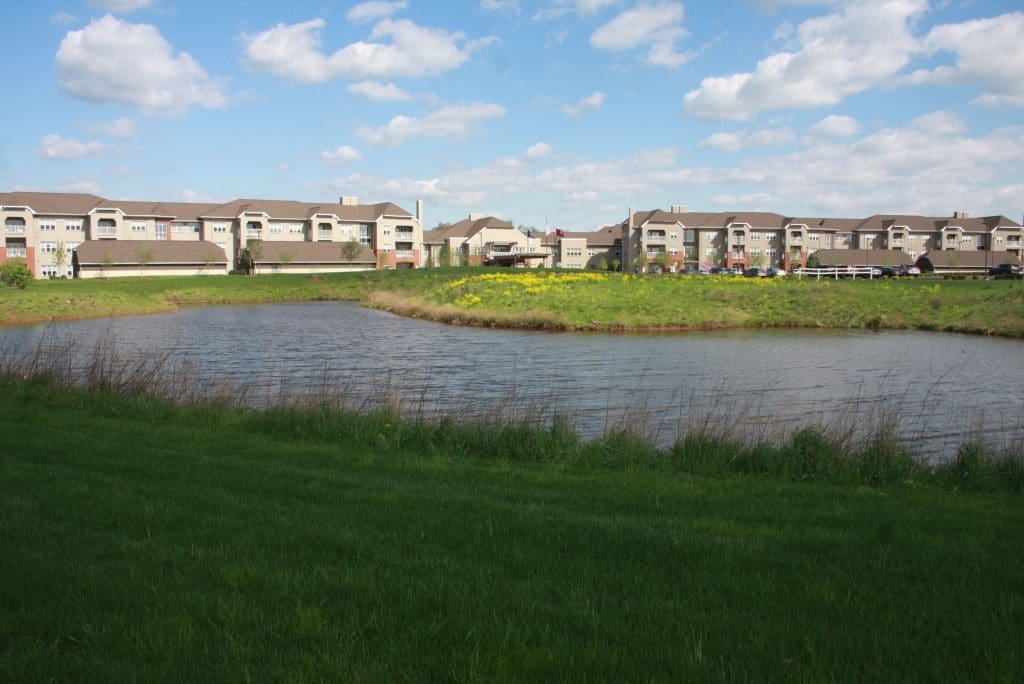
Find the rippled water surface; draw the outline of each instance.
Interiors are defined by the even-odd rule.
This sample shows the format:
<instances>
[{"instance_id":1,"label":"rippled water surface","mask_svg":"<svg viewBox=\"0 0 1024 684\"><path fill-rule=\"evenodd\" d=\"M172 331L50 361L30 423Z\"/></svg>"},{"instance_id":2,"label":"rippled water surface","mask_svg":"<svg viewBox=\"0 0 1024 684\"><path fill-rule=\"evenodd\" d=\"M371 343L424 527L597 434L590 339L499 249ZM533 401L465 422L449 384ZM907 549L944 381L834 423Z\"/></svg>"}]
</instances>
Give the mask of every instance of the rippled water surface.
<instances>
[{"instance_id":1,"label":"rippled water surface","mask_svg":"<svg viewBox=\"0 0 1024 684\"><path fill-rule=\"evenodd\" d=\"M368 398L396 403L408 411L479 416L497 411L544 420L557 412L570 415L581 432L591 436L623 423L641 427L665 444L693 425L709 424L748 437L782 432L804 424L823 424L839 428L870 428L889 420L923 454L939 455L970 433L1001 443L1024 435L1024 341L918 332L883 333L751 330L700 333L635 335L544 333L455 327L408 319L346 303L301 303L236 307L195 308L163 315L69 322L0 331L5 347L25 350L59 341L70 346L60 353L86 356L98 345L115 346L120 353L170 354L187 363L206 386L245 385L252 401L262 403L286 394L328 390L355 401Z\"/></svg>"}]
</instances>

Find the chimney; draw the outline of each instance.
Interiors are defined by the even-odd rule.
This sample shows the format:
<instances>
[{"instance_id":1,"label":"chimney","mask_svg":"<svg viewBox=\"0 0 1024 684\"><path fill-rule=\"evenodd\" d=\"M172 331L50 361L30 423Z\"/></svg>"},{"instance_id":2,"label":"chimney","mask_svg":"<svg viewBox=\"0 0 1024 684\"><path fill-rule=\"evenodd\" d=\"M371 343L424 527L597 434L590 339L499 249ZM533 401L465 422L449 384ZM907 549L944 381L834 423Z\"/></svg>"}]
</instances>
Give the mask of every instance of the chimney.
<instances>
[{"instance_id":1,"label":"chimney","mask_svg":"<svg viewBox=\"0 0 1024 684\"><path fill-rule=\"evenodd\" d=\"M628 229L632 229L633 225L634 215L634 211L633 207L628 207Z\"/></svg>"},{"instance_id":2,"label":"chimney","mask_svg":"<svg viewBox=\"0 0 1024 684\"><path fill-rule=\"evenodd\" d=\"M416 202L416 219L422 230L423 224L423 200L419 198Z\"/></svg>"},{"instance_id":3,"label":"chimney","mask_svg":"<svg viewBox=\"0 0 1024 684\"><path fill-rule=\"evenodd\" d=\"M685 205L672 205L670 213L675 214L683 214L688 212L688 207Z\"/></svg>"},{"instance_id":4,"label":"chimney","mask_svg":"<svg viewBox=\"0 0 1024 684\"><path fill-rule=\"evenodd\" d=\"M486 214L475 214L471 213L467 218L471 221L475 221L480 219L485 218Z\"/></svg>"},{"instance_id":5,"label":"chimney","mask_svg":"<svg viewBox=\"0 0 1024 684\"><path fill-rule=\"evenodd\" d=\"M343 206L354 206L358 205L358 198L355 196L340 196L340 204Z\"/></svg>"},{"instance_id":6,"label":"chimney","mask_svg":"<svg viewBox=\"0 0 1024 684\"><path fill-rule=\"evenodd\" d=\"M970 218L970 213L965 211L954 211L953 218L958 219L966 219Z\"/></svg>"}]
</instances>

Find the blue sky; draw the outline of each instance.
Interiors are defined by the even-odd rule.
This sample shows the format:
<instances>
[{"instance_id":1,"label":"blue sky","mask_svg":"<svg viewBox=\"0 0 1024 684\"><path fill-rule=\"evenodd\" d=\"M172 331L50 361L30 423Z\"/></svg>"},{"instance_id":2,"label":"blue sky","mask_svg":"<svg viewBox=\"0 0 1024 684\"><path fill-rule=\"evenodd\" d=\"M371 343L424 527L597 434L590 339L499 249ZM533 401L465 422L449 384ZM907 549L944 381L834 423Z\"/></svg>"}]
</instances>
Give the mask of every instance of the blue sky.
<instances>
[{"instance_id":1,"label":"blue sky","mask_svg":"<svg viewBox=\"0 0 1024 684\"><path fill-rule=\"evenodd\" d=\"M363 202L391 200L411 209L416 199L426 200L426 226L476 213L490 213L524 224L590 229L623 219L627 211L683 204L700 211L763 210L798 216L859 216L886 212L947 215L956 210L1021 218L1024 211L1024 13L1016 2L943 2L922 0L677 2L612 0L512 0L328 2L207 2L176 0L90 0L86 2L13 2L2 6L7 103L0 111L0 190L86 191L114 199L208 201L253 197L325 201L356 194Z\"/></svg>"}]
</instances>

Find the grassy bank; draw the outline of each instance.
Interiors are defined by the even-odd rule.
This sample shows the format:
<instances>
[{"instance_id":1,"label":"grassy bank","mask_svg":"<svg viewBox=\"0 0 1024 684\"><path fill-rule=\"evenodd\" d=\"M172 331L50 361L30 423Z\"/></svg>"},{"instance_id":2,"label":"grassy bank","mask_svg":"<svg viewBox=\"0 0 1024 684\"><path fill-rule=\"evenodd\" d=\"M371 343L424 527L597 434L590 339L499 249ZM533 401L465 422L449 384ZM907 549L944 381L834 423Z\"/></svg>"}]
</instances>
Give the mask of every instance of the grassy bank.
<instances>
[{"instance_id":1,"label":"grassy bank","mask_svg":"<svg viewBox=\"0 0 1024 684\"><path fill-rule=\"evenodd\" d=\"M8 680L75 679L540 679L975 680L1015 681L1024 675L1024 651L1017 636L1024 617L1024 537L1020 493L991 490L967 470L864 486L843 483L843 478L769 474L693 475L683 456L659 456L620 436L583 445L564 430L411 424L383 414L360 417L325 410L256 412L207 406L176 406L138 394L64 389L48 382L7 378L0 381L0 672ZM809 453L818 447L796 441L788 447Z\"/></svg>"},{"instance_id":2,"label":"grassy bank","mask_svg":"<svg viewBox=\"0 0 1024 684\"><path fill-rule=\"evenodd\" d=\"M1024 337L1024 283L1013 281L937 281L933 280L825 281L688 276L642 276L572 272L477 269L425 269L419 270L319 275L295 275L160 277L81 281L36 281L26 291L0 289L0 322L11 323L169 311L184 306L290 301L352 300L405 315L452 323L561 330L680 330L748 327L779 327L861 329L920 329Z\"/></svg>"}]
</instances>

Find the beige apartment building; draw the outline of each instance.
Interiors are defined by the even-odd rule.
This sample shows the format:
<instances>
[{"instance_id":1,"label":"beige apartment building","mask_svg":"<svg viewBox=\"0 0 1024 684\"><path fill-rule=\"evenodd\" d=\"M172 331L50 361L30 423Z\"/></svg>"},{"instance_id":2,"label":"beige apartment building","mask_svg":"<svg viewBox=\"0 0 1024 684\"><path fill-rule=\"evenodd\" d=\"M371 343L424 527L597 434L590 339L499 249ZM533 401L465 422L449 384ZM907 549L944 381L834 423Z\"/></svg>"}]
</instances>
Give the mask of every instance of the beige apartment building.
<instances>
[{"instance_id":1,"label":"beige apartment building","mask_svg":"<svg viewBox=\"0 0 1024 684\"><path fill-rule=\"evenodd\" d=\"M866 218L794 218L766 212L732 212L706 213L690 212L683 206L673 206L671 211L658 210L635 212L631 209L621 227L624 269L652 262L666 251L674 268L775 266L787 270L806 265L808 257L819 250L860 250L860 256L869 259L877 251L877 264L896 263L895 255L885 256L884 252L900 252L913 261L931 251L987 252L1000 253L1011 262L1019 261L1024 243L1024 230L1020 224L1004 216L972 218L964 212L955 212L952 217L931 217L900 215L876 215Z\"/></svg>"},{"instance_id":2,"label":"beige apartment building","mask_svg":"<svg viewBox=\"0 0 1024 684\"><path fill-rule=\"evenodd\" d=\"M492 216L471 213L467 218L449 226L425 232L423 236L424 254L424 265L444 265L446 254L450 265L495 265L525 267L536 267L547 263L550 259L550 249L543 244L544 235L521 232L512 223Z\"/></svg>"},{"instance_id":3,"label":"beige apartment building","mask_svg":"<svg viewBox=\"0 0 1024 684\"><path fill-rule=\"evenodd\" d=\"M3 231L0 260L23 258L37 278L60 276L95 277L102 271L106 276L139 273L216 273L239 267L241 254L251 240L259 243L258 271L319 272L381 268L414 268L422 261L422 201L417 202L415 215L391 202L361 205L355 197L343 197L336 203L310 203L280 200L241 199L221 204L123 201L105 199L89 194L14 192L0 194L0 225ZM200 251L173 248L170 243L205 242ZM135 248L97 247L88 243L113 243L136 242ZM57 252L63 247L65 262L59 266ZM96 266L96 261L106 262L104 270ZM84 245L81 259L75 258Z\"/></svg>"}]
</instances>

